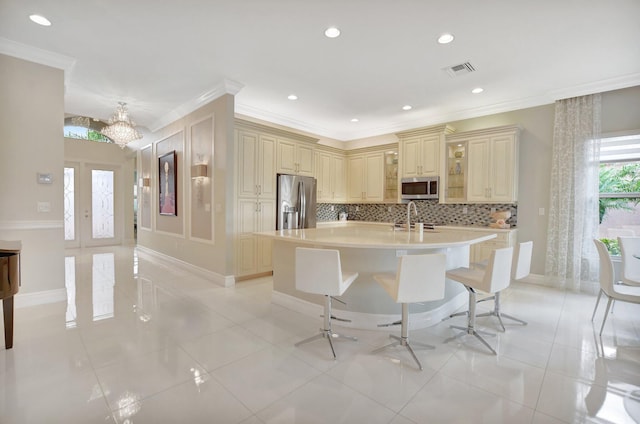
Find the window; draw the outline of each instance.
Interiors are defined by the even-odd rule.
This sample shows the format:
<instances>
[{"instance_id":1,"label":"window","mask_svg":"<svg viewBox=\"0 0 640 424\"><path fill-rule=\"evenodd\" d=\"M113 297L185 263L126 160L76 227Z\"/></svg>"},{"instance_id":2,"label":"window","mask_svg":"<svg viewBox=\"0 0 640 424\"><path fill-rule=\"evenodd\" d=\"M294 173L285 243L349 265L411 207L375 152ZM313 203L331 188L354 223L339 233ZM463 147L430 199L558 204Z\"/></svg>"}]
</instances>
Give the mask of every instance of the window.
<instances>
[{"instance_id":1,"label":"window","mask_svg":"<svg viewBox=\"0 0 640 424\"><path fill-rule=\"evenodd\" d=\"M603 138L601 142L599 186L599 208L600 216L599 237L607 246L611 254L619 254L617 243L617 236L640 236L640 134Z\"/></svg>"},{"instance_id":2,"label":"window","mask_svg":"<svg viewBox=\"0 0 640 424\"><path fill-rule=\"evenodd\" d=\"M100 130L105 124L98 120L85 117L74 116L74 117L65 118L64 127L64 137L77 139L81 139L100 142L113 143L110 139L102 134Z\"/></svg>"}]
</instances>

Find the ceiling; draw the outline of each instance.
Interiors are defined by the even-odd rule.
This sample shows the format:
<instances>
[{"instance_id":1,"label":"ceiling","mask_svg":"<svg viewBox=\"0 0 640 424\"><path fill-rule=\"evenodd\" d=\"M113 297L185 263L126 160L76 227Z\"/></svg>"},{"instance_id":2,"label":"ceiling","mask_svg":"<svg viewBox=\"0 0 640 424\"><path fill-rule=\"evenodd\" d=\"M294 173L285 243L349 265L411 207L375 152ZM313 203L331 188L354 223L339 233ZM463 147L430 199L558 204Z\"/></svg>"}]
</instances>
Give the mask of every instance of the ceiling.
<instances>
[{"instance_id":1,"label":"ceiling","mask_svg":"<svg viewBox=\"0 0 640 424\"><path fill-rule=\"evenodd\" d=\"M640 0L541 0L537 1L415 0L137 0L0 0L0 52L65 69L65 113L107 119L121 100L128 103L131 115L138 125L154 131L225 93L235 94L236 113L276 123L329 138L346 141L424 126L550 103L558 99L640 85ZM442 69L469 61L476 72L451 77ZM27 16L35 13L46 16L53 24L47 28L32 23ZM336 25L343 33L333 40L324 36L325 28ZM454 42L442 46L435 41L445 31L455 36ZM481 94L470 93L475 86L485 88ZM298 100L287 100L288 94L297 94ZM412 105L411 111L402 110L403 105Z\"/></svg>"}]
</instances>

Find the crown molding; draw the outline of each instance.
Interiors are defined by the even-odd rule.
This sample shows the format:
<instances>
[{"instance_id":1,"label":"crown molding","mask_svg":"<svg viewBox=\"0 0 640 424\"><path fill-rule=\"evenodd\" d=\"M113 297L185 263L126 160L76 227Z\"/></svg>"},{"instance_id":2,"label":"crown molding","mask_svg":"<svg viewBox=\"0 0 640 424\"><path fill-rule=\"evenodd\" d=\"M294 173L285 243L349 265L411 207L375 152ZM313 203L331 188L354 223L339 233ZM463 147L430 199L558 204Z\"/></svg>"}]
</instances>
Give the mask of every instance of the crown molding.
<instances>
[{"instance_id":1,"label":"crown molding","mask_svg":"<svg viewBox=\"0 0 640 424\"><path fill-rule=\"evenodd\" d=\"M574 97L588 95L627 88L640 85L640 73L634 73L621 76L569 87L551 91L547 94L554 101Z\"/></svg>"},{"instance_id":2,"label":"crown molding","mask_svg":"<svg viewBox=\"0 0 640 424\"><path fill-rule=\"evenodd\" d=\"M316 143L320 140L315 137L308 136L291 131L274 127L267 125L241 119L236 117L235 122L236 127L242 129L268 133L268 134L310 143Z\"/></svg>"},{"instance_id":3,"label":"crown molding","mask_svg":"<svg viewBox=\"0 0 640 424\"><path fill-rule=\"evenodd\" d=\"M325 128L310 124L268 111L241 103L236 103L235 108L235 114L245 115L252 118L280 125L298 130L304 132L336 139L336 138L331 135L333 132Z\"/></svg>"},{"instance_id":4,"label":"crown molding","mask_svg":"<svg viewBox=\"0 0 640 424\"><path fill-rule=\"evenodd\" d=\"M226 94L235 95L245 86L238 82L228 79L224 79L223 81L210 90L205 92L193 99L184 103L152 123L149 127L150 131L154 132L184 117L190 113L216 99L221 97Z\"/></svg>"},{"instance_id":5,"label":"crown molding","mask_svg":"<svg viewBox=\"0 0 640 424\"><path fill-rule=\"evenodd\" d=\"M28 61L63 70L65 86L69 86L71 72L76 63L76 59L72 57L56 53L25 44L20 43L6 38L0 37L0 53Z\"/></svg>"}]
</instances>

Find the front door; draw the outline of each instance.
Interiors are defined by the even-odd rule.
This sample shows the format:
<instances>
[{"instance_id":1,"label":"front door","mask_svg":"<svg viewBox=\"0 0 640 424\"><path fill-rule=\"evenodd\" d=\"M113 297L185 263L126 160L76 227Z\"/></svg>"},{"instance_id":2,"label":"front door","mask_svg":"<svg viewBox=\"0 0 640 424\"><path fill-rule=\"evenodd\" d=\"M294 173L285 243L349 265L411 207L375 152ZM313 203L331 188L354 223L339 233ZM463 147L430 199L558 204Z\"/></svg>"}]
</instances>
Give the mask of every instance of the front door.
<instances>
[{"instance_id":1,"label":"front door","mask_svg":"<svg viewBox=\"0 0 640 424\"><path fill-rule=\"evenodd\" d=\"M120 224L123 217L123 207L116 194L122 190L120 186L120 168L115 166L85 163L67 163L65 167L64 212L65 219L64 223L66 247L88 247L93 246L116 245L121 243Z\"/></svg>"}]
</instances>

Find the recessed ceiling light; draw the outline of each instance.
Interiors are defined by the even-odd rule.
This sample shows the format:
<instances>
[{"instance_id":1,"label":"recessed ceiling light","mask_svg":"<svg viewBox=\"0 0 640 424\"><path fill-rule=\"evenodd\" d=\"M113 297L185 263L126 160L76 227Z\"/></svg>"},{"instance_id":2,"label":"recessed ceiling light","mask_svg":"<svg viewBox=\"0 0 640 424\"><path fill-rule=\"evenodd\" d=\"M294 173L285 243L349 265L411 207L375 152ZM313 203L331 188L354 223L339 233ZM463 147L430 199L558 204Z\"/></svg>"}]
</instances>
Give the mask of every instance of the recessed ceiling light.
<instances>
[{"instance_id":1,"label":"recessed ceiling light","mask_svg":"<svg viewBox=\"0 0 640 424\"><path fill-rule=\"evenodd\" d=\"M45 17L40 15L34 14L33 14L29 16L30 20L40 25L45 26L51 26L51 22Z\"/></svg>"},{"instance_id":2,"label":"recessed ceiling light","mask_svg":"<svg viewBox=\"0 0 640 424\"><path fill-rule=\"evenodd\" d=\"M298 98L298 96L294 94L290 94L287 98L290 100L297 100Z\"/></svg>"},{"instance_id":3,"label":"recessed ceiling light","mask_svg":"<svg viewBox=\"0 0 640 424\"><path fill-rule=\"evenodd\" d=\"M412 106L410 105L406 105L401 108L406 111L413 109L412 108Z\"/></svg>"},{"instance_id":4,"label":"recessed ceiling light","mask_svg":"<svg viewBox=\"0 0 640 424\"><path fill-rule=\"evenodd\" d=\"M339 36L341 32L340 31L338 28L334 27L330 27L325 30L325 36L329 38L335 38Z\"/></svg>"},{"instance_id":5,"label":"recessed ceiling light","mask_svg":"<svg viewBox=\"0 0 640 424\"><path fill-rule=\"evenodd\" d=\"M454 36L453 35L448 33L443 33L445 34L440 35L438 39L438 43L443 44L447 44L453 41L454 40Z\"/></svg>"},{"instance_id":6,"label":"recessed ceiling light","mask_svg":"<svg viewBox=\"0 0 640 424\"><path fill-rule=\"evenodd\" d=\"M478 94L483 92L484 90L483 88L479 87L475 88L472 91L473 94Z\"/></svg>"},{"instance_id":7,"label":"recessed ceiling light","mask_svg":"<svg viewBox=\"0 0 640 424\"><path fill-rule=\"evenodd\" d=\"M355 122L353 123L358 122L359 122L359 119L357 118L353 118L352 117L351 122Z\"/></svg>"}]
</instances>

